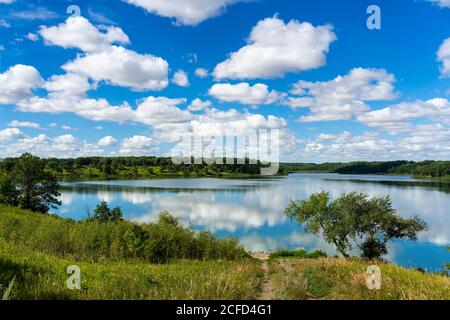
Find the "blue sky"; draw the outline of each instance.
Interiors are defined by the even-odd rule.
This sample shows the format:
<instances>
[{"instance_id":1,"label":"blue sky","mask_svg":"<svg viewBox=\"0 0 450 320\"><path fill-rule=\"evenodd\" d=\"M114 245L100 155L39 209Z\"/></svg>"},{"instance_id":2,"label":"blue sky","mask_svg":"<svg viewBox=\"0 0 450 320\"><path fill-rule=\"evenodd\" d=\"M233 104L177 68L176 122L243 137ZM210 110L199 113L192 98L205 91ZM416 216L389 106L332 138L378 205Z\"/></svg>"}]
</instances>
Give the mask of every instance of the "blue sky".
<instances>
[{"instance_id":1,"label":"blue sky","mask_svg":"<svg viewBox=\"0 0 450 320\"><path fill-rule=\"evenodd\" d=\"M201 136L225 134L225 130L232 130L238 136L255 129L280 129L282 161L336 161L411 159L450 159L450 0L342 1L321 0L315 1L273 0L240 1L236 0L148 0L46 1L0 0L0 157L15 156L27 151L45 157L70 157L94 155L167 155L180 135L191 134ZM368 5L377 4L381 10L381 30L369 30L366 25ZM80 16L71 16L66 10L74 4L80 9Z\"/></svg>"}]
</instances>

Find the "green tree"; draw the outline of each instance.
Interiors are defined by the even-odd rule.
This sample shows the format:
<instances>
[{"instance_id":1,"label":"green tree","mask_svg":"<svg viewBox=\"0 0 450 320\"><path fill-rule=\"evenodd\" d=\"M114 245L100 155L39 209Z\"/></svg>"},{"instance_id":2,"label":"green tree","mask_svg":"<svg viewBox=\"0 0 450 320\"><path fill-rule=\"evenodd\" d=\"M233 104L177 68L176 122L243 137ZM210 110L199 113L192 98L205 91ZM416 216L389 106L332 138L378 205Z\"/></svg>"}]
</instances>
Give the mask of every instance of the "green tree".
<instances>
[{"instance_id":1,"label":"green tree","mask_svg":"<svg viewBox=\"0 0 450 320\"><path fill-rule=\"evenodd\" d=\"M47 213L51 208L55 208L62 203L57 199L61 194L57 191L59 186L54 175L45 170L45 162L39 158L27 153L17 159L12 173L13 181L19 191L18 204L21 208L41 213Z\"/></svg>"},{"instance_id":2,"label":"green tree","mask_svg":"<svg viewBox=\"0 0 450 320\"><path fill-rule=\"evenodd\" d=\"M19 191L10 174L9 174L5 172L0 172L0 203L12 206L17 206L19 203Z\"/></svg>"},{"instance_id":3,"label":"green tree","mask_svg":"<svg viewBox=\"0 0 450 320\"><path fill-rule=\"evenodd\" d=\"M288 216L305 226L306 230L315 234L321 233L327 242L333 244L344 257L349 258L353 243L359 242L362 257L370 259L379 258L388 253L387 243L394 239L405 239L416 240L419 232L427 229L427 225L418 217L407 219L400 217L392 206L392 202L390 196L380 197L371 197L367 194L356 192L341 195L338 199L331 201L329 193L324 192L311 195L309 199L300 201L292 201L285 211Z\"/></svg>"},{"instance_id":4,"label":"green tree","mask_svg":"<svg viewBox=\"0 0 450 320\"><path fill-rule=\"evenodd\" d=\"M121 221L123 215L120 207L117 207L111 210L108 206L107 202L106 201L102 201L96 208L94 211L94 214L89 220L97 221L102 223L111 222Z\"/></svg>"}]
</instances>

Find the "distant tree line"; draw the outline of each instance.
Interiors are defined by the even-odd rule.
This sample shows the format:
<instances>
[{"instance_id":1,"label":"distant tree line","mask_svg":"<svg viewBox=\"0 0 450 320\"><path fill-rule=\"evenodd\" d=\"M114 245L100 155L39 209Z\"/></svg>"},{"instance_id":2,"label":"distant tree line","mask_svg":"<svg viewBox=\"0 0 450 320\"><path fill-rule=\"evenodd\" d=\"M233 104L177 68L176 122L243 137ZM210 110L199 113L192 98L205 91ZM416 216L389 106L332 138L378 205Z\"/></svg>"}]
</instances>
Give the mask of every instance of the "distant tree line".
<instances>
[{"instance_id":1,"label":"distant tree line","mask_svg":"<svg viewBox=\"0 0 450 320\"><path fill-rule=\"evenodd\" d=\"M450 177L450 161L424 161L420 162L406 161L390 161L388 162L361 162L339 163L322 163L324 164L304 163L300 164L296 163L287 163L282 165L283 172L320 172L346 174L401 174L422 177Z\"/></svg>"},{"instance_id":2,"label":"distant tree line","mask_svg":"<svg viewBox=\"0 0 450 320\"><path fill-rule=\"evenodd\" d=\"M50 158L40 160L44 167L45 171L55 176L60 180L93 179L124 178L139 178L162 177L236 177L260 175L263 164L259 162L252 165L250 159L245 159L245 164L239 164L236 158L232 164L227 164L224 158L222 164L217 163L209 164L204 161L200 164L195 164L192 157L192 164L175 164L170 157L158 157L144 156L142 157L86 157L63 159ZM314 164L316 163L280 163L279 175L297 172L317 172L347 174L398 174L422 177L450 177L450 161L424 161L420 162L406 161L391 161L387 162L359 162ZM0 172L12 172L20 158L6 158L0 161Z\"/></svg>"},{"instance_id":3,"label":"distant tree line","mask_svg":"<svg viewBox=\"0 0 450 320\"><path fill-rule=\"evenodd\" d=\"M192 164L174 164L171 158L161 157L148 157L85 157L70 159L58 159L54 158L42 159L46 170L58 177L58 179L85 179L108 178L136 178L166 176L216 176L253 175L259 175L263 166L259 161L257 164L250 164L250 160L246 159L244 164L238 164L236 159L233 164L226 164L226 160L223 158L223 164L216 163L212 164L208 164L204 161L200 164L194 164L194 160L192 157ZM0 171L10 171L16 164L19 158L5 158L0 163Z\"/></svg>"}]
</instances>

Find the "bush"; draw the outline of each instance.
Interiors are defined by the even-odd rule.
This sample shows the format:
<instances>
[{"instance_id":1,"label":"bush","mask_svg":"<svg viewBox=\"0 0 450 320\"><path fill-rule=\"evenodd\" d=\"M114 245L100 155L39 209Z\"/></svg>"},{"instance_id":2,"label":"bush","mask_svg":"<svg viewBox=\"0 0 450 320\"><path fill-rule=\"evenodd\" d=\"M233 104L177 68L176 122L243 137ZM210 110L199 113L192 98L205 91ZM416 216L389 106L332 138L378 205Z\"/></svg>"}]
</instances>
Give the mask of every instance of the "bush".
<instances>
[{"instance_id":1,"label":"bush","mask_svg":"<svg viewBox=\"0 0 450 320\"><path fill-rule=\"evenodd\" d=\"M292 257L306 259L317 259L327 257L326 253L320 250L316 250L310 253L309 253L304 250L278 250L272 253L271 252L270 258L281 258Z\"/></svg>"}]
</instances>

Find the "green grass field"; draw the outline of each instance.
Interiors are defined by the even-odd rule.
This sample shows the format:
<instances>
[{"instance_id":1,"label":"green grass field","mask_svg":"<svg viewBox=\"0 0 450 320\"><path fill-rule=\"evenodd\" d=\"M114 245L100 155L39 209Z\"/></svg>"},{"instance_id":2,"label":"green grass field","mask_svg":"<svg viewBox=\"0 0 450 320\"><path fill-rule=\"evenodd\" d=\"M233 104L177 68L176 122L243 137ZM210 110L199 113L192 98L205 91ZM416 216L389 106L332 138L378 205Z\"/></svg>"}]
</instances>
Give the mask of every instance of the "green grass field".
<instances>
[{"instance_id":1,"label":"green grass field","mask_svg":"<svg viewBox=\"0 0 450 320\"><path fill-rule=\"evenodd\" d=\"M289 252L280 251L268 260L263 262L249 257L235 241L217 238L208 234L200 234L179 225L172 221L161 221L151 225L136 225L130 222L110 223L104 224L72 221L51 216L37 214L14 208L0 206L0 299L105 299L109 300L126 299L236 300L273 299L450 299L450 278L444 275L430 274L404 269L391 264L379 263L383 279L381 290L369 290L366 285L366 269L372 262L357 259L323 258L320 252L309 254L303 251ZM72 264L81 268L81 290L68 290L66 283L68 278L67 269Z\"/></svg>"},{"instance_id":2,"label":"green grass field","mask_svg":"<svg viewBox=\"0 0 450 320\"><path fill-rule=\"evenodd\" d=\"M164 264L153 264L140 260L126 260L118 262L105 261L101 262L80 261L55 257L50 255L39 253L10 244L0 238L0 298L15 276L14 284L8 299L106 299L181 299L185 300L210 299L253 299L257 297L261 279L260 267L257 261L250 259L235 261L216 261L180 260ZM68 276L66 272L67 266L76 265L81 269L81 282L82 290L68 290L66 283Z\"/></svg>"}]
</instances>

